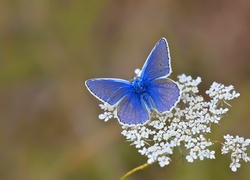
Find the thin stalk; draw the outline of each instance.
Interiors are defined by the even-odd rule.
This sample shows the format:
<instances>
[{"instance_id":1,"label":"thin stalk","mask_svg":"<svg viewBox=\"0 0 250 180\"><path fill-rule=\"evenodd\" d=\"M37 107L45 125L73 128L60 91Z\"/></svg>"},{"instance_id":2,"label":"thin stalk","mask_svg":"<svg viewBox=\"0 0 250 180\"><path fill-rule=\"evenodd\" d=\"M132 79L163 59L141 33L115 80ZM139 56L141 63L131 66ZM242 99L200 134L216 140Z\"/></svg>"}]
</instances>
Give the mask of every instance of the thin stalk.
<instances>
[{"instance_id":1,"label":"thin stalk","mask_svg":"<svg viewBox=\"0 0 250 180\"><path fill-rule=\"evenodd\" d=\"M120 180L124 180L129 176L137 171L141 170L145 168L151 164L146 163L133 169L128 172L120 178Z\"/></svg>"}]
</instances>

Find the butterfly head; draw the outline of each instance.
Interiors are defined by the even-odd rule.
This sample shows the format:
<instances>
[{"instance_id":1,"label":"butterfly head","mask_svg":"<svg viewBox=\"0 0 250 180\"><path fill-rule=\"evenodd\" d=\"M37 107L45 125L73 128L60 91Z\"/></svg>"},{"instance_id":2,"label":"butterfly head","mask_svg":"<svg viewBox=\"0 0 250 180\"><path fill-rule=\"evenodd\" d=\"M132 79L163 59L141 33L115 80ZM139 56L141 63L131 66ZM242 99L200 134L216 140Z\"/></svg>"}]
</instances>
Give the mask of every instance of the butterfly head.
<instances>
[{"instance_id":1,"label":"butterfly head","mask_svg":"<svg viewBox=\"0 0 250 180\"><path fill-rule=\"evenodd\" d=\"M140 78L136 77L134 77L132 83L135 93L140 94L142 94L146 92L146 86L145 82L143 82Z\"/></svg>"}]
</instances>

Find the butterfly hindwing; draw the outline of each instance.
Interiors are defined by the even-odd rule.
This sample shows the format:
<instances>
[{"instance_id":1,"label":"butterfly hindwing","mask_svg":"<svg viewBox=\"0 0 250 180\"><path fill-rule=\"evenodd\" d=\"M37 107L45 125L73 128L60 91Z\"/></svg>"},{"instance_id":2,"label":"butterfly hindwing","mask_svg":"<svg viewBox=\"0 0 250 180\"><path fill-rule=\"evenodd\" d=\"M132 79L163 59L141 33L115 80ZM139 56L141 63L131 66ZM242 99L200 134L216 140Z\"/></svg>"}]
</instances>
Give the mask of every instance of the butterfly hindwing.
<instances>
[{"instance_id":1,"label":"butterfly hindwing","mask_svg":"<svg viewBox=\"0 0 250 180\"><path fill-rule=\"evenodd\" d=\"M117 115L119 120L122 124L133 125L143 124L149 120L149 114L145 107L140 99L139 95L133 92L126 95L125 96L119 103L117 109Z\"/></svg>"},{"instance_id":2,"label":"butterfly hindwing","mask_svg":"<svg viewBox=\"0 0 250 180\"><path fill-rule=\"evenodd\" d=\"M116 104L119 101L127 94L131 92L133 88L130 82L125 80L112 78L98 78L96 79L91 79L86 81L85 83L89 91L96 97L103 102L106 102L112 105Z\"/></svg>"},{"instance_id":3,"label":"butterfly hindwing","mask_svg":"<svg viewBox=\"0 0 250 180\"><path fill-rule=\"evenodd\" d=\"M167 111L169 111L179 102L180 94L180 90L175 82L167 78L161 79L163 78L159 78L152 81L148 84L148 92L154 103L155 108L161 113L163 113Z\"/></svg>"},{"instance_id":4,"label":"butterfly hindwing","mask_svg":"<svg viewBox=\"0 0 250 180\"><path fill-rule=\"evenodd\" d=\"M161 38L157 43L149 55L144 65L143 66L141 74L141 79L145 81L150 81L157 78L162 77L166 77L171 73L170 56L168 45L168 44L165 38Z\"/></svg>"}]
</instances>

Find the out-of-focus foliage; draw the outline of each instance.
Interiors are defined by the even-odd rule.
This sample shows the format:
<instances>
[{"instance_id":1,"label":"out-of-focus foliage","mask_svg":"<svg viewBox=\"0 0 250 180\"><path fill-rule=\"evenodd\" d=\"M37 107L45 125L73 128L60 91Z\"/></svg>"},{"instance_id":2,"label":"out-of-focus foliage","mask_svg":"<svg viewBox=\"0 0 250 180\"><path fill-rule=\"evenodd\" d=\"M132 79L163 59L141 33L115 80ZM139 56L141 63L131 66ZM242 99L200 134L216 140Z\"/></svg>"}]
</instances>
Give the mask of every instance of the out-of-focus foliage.
<instances>
[{"instance_id":1,"label":"out-of-focus foliage","mask_svg":"<svg viewBox=\"0 0 250 180\"><path fill-rule=\"evenodd\" d=\"M217 0L205 1L198 0L184 1L173 0L141 1L121 1L109 0L105 1L69 0L7 0L0 2L0 178L5 180L62 179L66 180L73 179L118 179L122 174L135 167L144 163L147 159L141 156L125 140L120 133L122 129L116 120L105 123L98 120L99 109L97 100L89 94L84 86L84 81L89 78L98 77L117 77L130 80L136 68L141 68L148 54L156 42L163 36L168 39L171 53L173 73L170 78L175 79L178 74L183 73L194 76L201 76L203 80L201 89L205 91L214 80L227 85L233 84L241 96L232 103L232 108L229 114L214 131L212 138L222 140L222 135L226 133L237 134L249 138L250 115L249 111L250 93L250 25L249 21L250 13L250 1ZM156 164L134 175L129 179L237 179L246 179L250 178L249 172L250 164L243 163L237 173L232 173L229 168L230 158L225 156L220 156L218 151L217 160L209 160L192 164L184 163L176 156L176 162L172 163L167 167L161 168Z\"/></svg>"}]
</instances>

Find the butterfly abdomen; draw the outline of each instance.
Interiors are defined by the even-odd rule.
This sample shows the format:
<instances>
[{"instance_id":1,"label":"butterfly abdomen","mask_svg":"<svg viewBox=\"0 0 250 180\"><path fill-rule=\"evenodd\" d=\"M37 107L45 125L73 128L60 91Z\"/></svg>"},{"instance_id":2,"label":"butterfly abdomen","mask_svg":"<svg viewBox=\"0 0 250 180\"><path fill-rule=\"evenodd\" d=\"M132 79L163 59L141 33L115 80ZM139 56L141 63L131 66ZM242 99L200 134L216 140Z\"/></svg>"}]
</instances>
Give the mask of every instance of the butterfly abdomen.
<instances>
[{"instance_id":1,"label":"butterfly abdomen","mask_svg":"<svg viewBox=\"0 0 250 180\"><path fill-rule=\"evenodd\" d=\"M148 112L152 112L154 108L154 105L152 100L149 94L148 93L144 93L140 95L140 99L142 103L148 111Z\"/></svg>"},{"instance_id":2,"label":"butterfly abdomen","mask_svg":"<svg viewBox=\"0 0 250 180\"><path fill-rule=\"evenodd\" d=\"M135 77L132 82L132 85L134 89L135 95L136 93L139 98L141 102L147 110L148 112L152 112L154 108L153 102L152 99L148 93L147 88L147 83L146 83L139 78L137 78Z\"/></svg>"}]
</instances>

